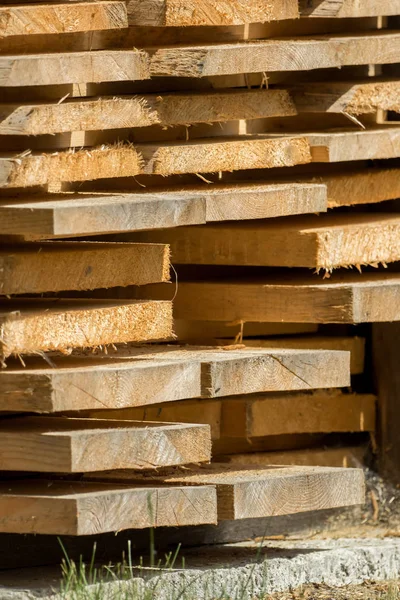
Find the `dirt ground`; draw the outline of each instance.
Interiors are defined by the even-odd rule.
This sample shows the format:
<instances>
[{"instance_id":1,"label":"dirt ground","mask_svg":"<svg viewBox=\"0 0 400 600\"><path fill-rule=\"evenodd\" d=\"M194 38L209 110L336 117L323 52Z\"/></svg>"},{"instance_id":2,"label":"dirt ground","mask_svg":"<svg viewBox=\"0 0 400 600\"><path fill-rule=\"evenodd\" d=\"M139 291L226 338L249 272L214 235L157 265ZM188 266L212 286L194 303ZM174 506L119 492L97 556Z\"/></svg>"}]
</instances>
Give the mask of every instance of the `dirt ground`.
<instances>
[{"instance_id":1,"label":"dirt ground","mask_svg":"<svg viewBox=\"0 0 400 600\"><path fill-rule=\"evenodd\" d=\"M268 600L400 600L400 582L392 582L390 583L368 583L358 586L348 586L338 589L333 589L322 585L306 586L300 589L294 591L281 594L274 594L265 599Z\"/></svg>"}]
</instances>

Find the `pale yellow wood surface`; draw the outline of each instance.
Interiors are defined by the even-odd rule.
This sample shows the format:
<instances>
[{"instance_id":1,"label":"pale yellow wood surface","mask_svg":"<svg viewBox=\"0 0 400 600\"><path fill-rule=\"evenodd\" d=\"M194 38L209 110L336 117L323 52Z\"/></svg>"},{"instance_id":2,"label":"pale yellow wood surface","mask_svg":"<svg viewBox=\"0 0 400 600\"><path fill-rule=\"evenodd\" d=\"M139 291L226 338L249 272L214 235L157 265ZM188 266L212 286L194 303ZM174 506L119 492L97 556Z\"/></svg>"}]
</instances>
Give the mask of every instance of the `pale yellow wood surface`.
<instances>
[{"instance_id":1,"label":"pale yellow wood surface","mask_svg":"<svg viewBox=\"0 0 400 600\"><path fill-rule=\"evenodd\" d=\"M87 131L158 125L167 126L182 124L221 122L240 119L251 119L297 115L297 111L291 98L286 90L243 90L239 89L213 92L173 93L168 94L104 97L67 100L61 103L40 103L0 104L0 135L40 135L74 131Z\"/></svg>"},{"instance_id":2,"label":"pale yellow wood surface","mask_svg":"<svg viewBox=\"0 0 400 600\"><path fill-rule=\"evenodd\" d=\"M80 236L87 234L121 232L193 224L206 223L206 207L204 199L201 195L186 194L178 196L174 194L161 195L156 193L141 194L137 193L123 193L103 192L105 193L45 195L34 198L24 195L18 199L0 200L0 233L4 235L15 235L22 236L26 239L45 238L58 238Z\"/></svg>"},{"instance_id":3,"label":"pale yellow wood surface","mask_svg":"<svg viewBox=\"0 0 400 600\"><path fill-rule=\"evenodd\" d=\"M216 464L206 468L197 470L177 472L169 476L139 477L132 471L102 473L103 480L137 483L144 480L167 484L190 485L216 485L218 501L218 520L264 517L346 506L365 503L364 474L361 469L342 469L323 467L273 467L262 469L240 469L232 470L229 466Z\"/></svg>"},{"instance_id":4,"label":"pale yellow wood surface","mask_svg":"<svg viewBox=\"0 0 400 600\"><path fill-rule=\"evenodd\" d=\"M388 263L400 260L400 216L395 213L359 213L351 214L332 213L321 216L309 215L263 221L252 221L236 223L211 224L195 227L188 227L134 234L133 240L139 242L170 244L172 262L178 264L297 267L313 267L317 270L331 271L335 268L353 266L376 265L380 263Z\"/></svg>"},{"instance_id":5,"label":"pale yellow wood surface","mask_svg":"<svg viewBox=\"0 0 400 600\"><path fill-rule=\"evenodd\" d=\"M339 391L331 391L321 390L310 393L274 395L270 394L254 395L250 397L240 396L234 399L222 400L221 430L221 437L234 438L242 437L247 438L292 434L353 432L374 431L376 418L376 396L357 394L345 394Z\"/></svg>"},{"instance_id":6,"label":"pale yellow wood surface","mask_svg":"<svg viewBox=\"0 0 400 600\"><path fill-rule=\"evenodd\" d=\"M175 424L133 421L124 421L101 419L42 417L24 417L0 421L0 469L6 471L16 471L78 473L111 469L148 469L192 463L209 462L211 457L211 446L210 429L208 425L186 424Z\"/></svg>"},{"instance_id":7,"label":"pale yellow wood surface","mask_svg":"<svg viewBox=\"0 0 400 600\"><path fill-rule=\"evenodd\" d=\"M109 50L90 52L74 52L0 56L0 85L7 87L54 85L77 83L97 83L111 81L135 81L149 78L148 58L146 54L135 49L130 50Z\"/></svg>"},{"instance_id":8,"label":"pale yellow wood surface","mask_svg":"<svg viewBox=\"0 0 400 600\"><path fill-rule=\"evenodd\" d=\"M299 16L298 0L263 1L259 0L151 0L128 0L127 4L130 23L132 25L165 27L166 26L183 27L181 26L241 25L246 23L263 22L285 19L292 19Z\"/></svg>"},{"instance_id":9,"label":"pale yellow wood surface","mask_svg":"<svg viewBox=\"0 0 400 600\"><path fill-rule=\"evenodd\" d=\"M392 32L381 32L361 33L357 35L318 35L308 38L251 41L246 43L226 44L210 44L152 49L150 68L151 75L161 76L202 77L233 74L281 71L300 71L369 64L397 63L400 44L400 33Z\"/></svg>"},{"instance_id":10,"label":"pale yellow wood surface","mask_svg":"<svg viewBox=\"0 0 400 600\"><path fill-rule=\"evenodd\" d=\"M270 351L262 349L246 348L237 349L233 348L179 347L165 345L145 348L132 348L124 351L127 355L144 360L193 360L201 363L201 381L202 397L209 398L266 391L283 391L346 386L350 384L350 353L342 351L277 349Z\"/></svg>"},{"instance_id":11,"label":"pale yellow wood surface","mask_svg":"<svg viewBox=\"0 0 400 600\"><path fill-rule=\"evenodd\" d=\"M14 247L0 251L0 295L40 293L45 292L55 292L67 290L88 290L131 285L142 285L169 280L169 248L161 244L151 244L64 242L57 242Z\"/></svg>"},{"instance_id":12,"label":"pale yellow wood surface","mask_svg":"<svg viewBox=\"0 0 400 600\"><path fill-rule=\"evenodd\" d=\"M229 281L210 281L188 282L180 281L178 293L174 301L174 314L176 319L186 319L233 322L238 321L282 322L295 323L354 323L396 321L400 320L400 276L395 273L376 272L359 274L350 273L334 274L330 280L311 275L287 276L275 278ZM168 285L166 290L159 286L149 286L154 294L161 298L170 294Z\"/></svg>"},{"instance_id":13,"label":"pale yellow wood surface","mask_svg":"<svg viewBox=\"0 0 400 600\"><path fill-rule=\"evenodd\" d=\"M40 358L25 357L25 368L17 361L8 361L7 369L0 370L0 411L49 413L67 411L119 409L136 406L144 406L189 398L201 397L201 363L191 360L180 360L144 361L114 356L111 352L105 356L97 356L89 355L82 358L51 356L53 367L49 366Z\"/></svg>"},{"instance_id":14,"label":"pale yellow wood surface","mask_svg":"<svg viewBox=\"0 0 400 600\"><path fill-rule=\"evenodd\" d=\"M394 168L388 169L374 167L372 168L316 177L313 181L326 185L328 197L328 204L329 208L334 208L340 206L364 204L368 204L390 200L400 197L400 171Z\"/></svg>"},{"instance_id":15,"label":"pale yellow wood surface","mask_svg":"<svg viewBox=\"0 0 400 600\"><path fill-rule=\"evenodd\" d=\"M140 529L148 527L195 525L209 523L217 523L217 500L214 486L173 487L161 486L146 487L97 483L36 480L4 481L0 486L0 531L4 533L67 535L91 535L128 529Z\"/></svg>"},{"instance_id":16,"label":"pale yellow wood surface","mask_svg":"<svg viewBox=\"0 0 400 600\"><path fill-rule=\"evenodd\" d=\"M137 408L132 408L112 410L96 410L85 413L85 417L104 419L112 419L142 421L147 421L177 423L192 423L205 424L210 426L212 440L220 438L221 404L221 400L206 399L196 400L181 400L177 402L172 402Z\"/></svg>"},{"instance_id":17,"label":"pale yellow wood surface","mask_svg":"<svg viewBox=\"0 0 400 600\"><path fill-rule=\"evenodd\" d=\"M366 451L366 446L349 447L297 450L291 450L280 452L258 452L243 454L234 454L218 458L232 465L262 467L274 465L320 466L331 467L340 467L344 468L353 467L361 467L364 463Z\"/></svg>"},{"instance_id":18,"label":"pale yellow wood surface","mask_svg":"<svg viewBox=\"0 0 400 600\"><path fill-rule=\"evenodd\" d=\"M379 109L400 112L400 80L383 80L359 82L355 81L310 83L298 85L288 88L299 112L324 113L324 112L343 113L356 116L374 113Z\"/></svg>"},{"instance_id":19,"label":"pale yellow wood surface","mask_svg":"<svg viewBox=\"0 0 400 600\"><path fill-rule=\"evenodd\" d=\"M11 355L43 353L49 351L69 352L71 348L86 347L94 347L118 343L152 341L167 339L172 336L172 306L170 302L146 301L130 301L122 302L116 301L66 300L28 300L9 303L3 302L0 306L0 359L4 359Z\"/></svg>"},{"instance_id":20,"label":"pale yellow wood surface","mask_svg":"<svg viewBox=\"0 0 400 600\"><path fill-rule=\"evenodd\" d=\"M400 4L399 0L379 0L377 3L376 0L344 0L300 0L300 10L301 16L318 17L330 17L328 18L337 17L341 18L354 17L377 16L388 15L396 15L400 13Z\"/></svg>"},{"instance_id":21,"label":"pale yellow wood surface","mask_svg":"<svg viewBox=\"0 0 400 600\"><path fill-rule=\"evenodd\" d=\"M299 348L322 349L350 351L351 356L350 366L352 375L357 375L363 373L365 362L365 339L361 337L346 336L300 335L294 336L282 336L278 338L244 338L243 343L247 346L251 347L270 348ZM219 340L220 344L224 343L224 340Z\"/></svg>"},{"instance_id":22,"label":"pale yellow wood surface","mask_svg":"<svg viewBox=\"0 0 400 600\"><path fill-rule=\"evenodd\" d=\"M312 157L314 162L325 162L329 163L361 160L382 159L395 158L400 156L400 127L387 127L368 130L356 130L339 132L315 133L306 134L311 146Z\"/></svg>"},{"instance_id":23,"label":"pale yellow wood surface","mask_svg":"<svg viewBox=\"0 0 400 600\"><path fill-rule=\"evenodd\" d=\"M126 6L124 2L103 0L98 2L83 1L74 3L36 4L6 6L0 7L0 38L12 36L23 36L35 34L58 34L126 28L128 23Z\"/></svg>"}]
</instances>

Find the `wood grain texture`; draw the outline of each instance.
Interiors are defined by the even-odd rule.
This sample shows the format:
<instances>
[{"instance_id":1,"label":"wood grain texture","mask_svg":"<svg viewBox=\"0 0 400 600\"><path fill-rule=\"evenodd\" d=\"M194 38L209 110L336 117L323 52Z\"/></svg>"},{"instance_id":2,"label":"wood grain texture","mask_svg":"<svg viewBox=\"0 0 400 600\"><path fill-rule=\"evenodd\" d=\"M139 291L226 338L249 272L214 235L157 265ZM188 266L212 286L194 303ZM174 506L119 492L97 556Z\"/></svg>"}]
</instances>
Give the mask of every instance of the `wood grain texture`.
<instances>
[{"instance_id":1,"label":"wood grain texture","mask_svg":"<svg viewBox=\"0 0 400 600\"><path fill-rule=\"evenodd\" d=\"M251 347L270 348L298 348L323 349L349 351L351 356L350 364L351 374L356 375L363 373L365 364L365 338L360 337L346 336L301 335L291 336L286 335L276 338L244 338L243 343L247 346ZM219 340L222 345L225 340Z\"/></svg>"},{"instance_id":2,"label":"wood grain texture","mask_svg":"<svg viewBox=\"0 0 400 600\"><path fill-rule=\"evenodd\" d=\"M400 173L398 169L384 169L375 167L359 170L316 177L313 181L326 185L328 197L328 208L334 208L340 206L344 206L375 203L395 199L400 197Z\"/></svg>"},{"instance_id":3,"label":"wood grain texture","mask_svg":"<svg viewBox=\"0 0 400 600\"><path fill-rule=\"evenodd\" d=\"M309 144L305 138L298 137L291 139L290 137L274 138L267 136L249 136L245 138L214 138L181 142L173 142L136 144L135 149L143 157L144 165L141 172L147 174L168 175L190 173L206 173L218 171L228 171L291 166L311 162L311 157Z\"/></svg>"},{"instance_id":4,"label":"wood grain texture","mask_svg":"<svg viewBox=\"0 0 400 600\"><path fill-rule=\"evenodd\" d=\"M211 44L147 49L151 55L150 72L152 76L197 77L246 73L267 72L300 71L370 64L391 64L398 61L398 49L400 45L400 34L396 32L374 33L355 35L317 35L310 38L304 38L250 41L246 43L227 44Z\"/></svg>"},{"instance_id":5,"label":"wood grain texture","mask_svg":"<svg viewBox=\"0 0 400 600\"><path fill-rule=\"evenodd\" d=\"M339 214L332 213L321 216L311 215L307 216L236 223L212 224L194 227L185 227L164 231L135 234L133 238L136 242L157 243L166 243L170 245L172 262L178 264L297 267L313 267L318 271L323 270L330 272L339 267L374 265L381 263L388 263L400 260L400 219L397 213L373 213Z\"/></svg>"},{"instance_id":6,"label":"wood grain texture","mask_svg":"<svg viewBox=\"0 0 400 600\"><path fill-rule=\"evenodd\" d=\"M227 399L222 401L221 425L221 437L234 438L253 438L279 435L313 433L328 433L374 431L376 416L376 396L357 394L345 394L340 391L331 391L321 390L310 393L274 395L270 394L254 395L250 397L240 396L234 399Z\"/></svg>"},{"instance_id":7,"label":"wood grain texture","mask_svg":"<svg viewBox=\"0 0 400 600\"><path fill-rule=\"evenodd\" d=\"M164 27L203 26L241 25L246 23L263 22L295 18L299 16L299 12L297 0L283 0L278 3L270 0L266 2L257 0L143 0L128 0L128 7L129 21L131 25Z\"/></svg>"},{"instance_id":8,"label":"wood grain texture","mask_svg":"<svg viewBox=\"0 0 400 600\"><path fill-rule=\"evenodd\" d=\"M397 15L400 11L400 4L399 0L379 0L379 4L373 0L364 0L360 3L359 0L300 0L300 12L301 16L325 18L334 18L362 17L392 15Z\"/></svg>"},{"instance_id":9,"label":"wood grain texture","mask_svg":"<svg viewBox=\"0 0 400 600\"><path fill-rule=\"evenodd\" d=\"M171 338L172 334L172 307L170 302L144 301L131 301L127 302L109 301L39 300L28 300L10 303L3 301L0 307L0 358L3 360L11 355L34 354L52 351L70 352L71 348L84 347L94 347L118 343L152 341Z\"/></svg>"},{"instance_id":10,"label":"wood grain texture","mask_svg":"<svg viewBox=\"0 0 400 600\"><path fill-rule=\"evenodd\" d=\"M314 162L326 162L328 163L349 161L396 158L400 155L400 128L396 127L387 127L369 130L317 133L308 134L307 137L310 143L312 156Z\"/></svg>"},{"instance_id":11,"label":"wood grain texture","mask_svg":"<svg viewBox=\"0 0 400 600\"><path fill-rule=\"evenodd\" d=\"M189 398L201 397L201 371L199 362L187 360L144 361L126 358L119 359L110 355L97 357L90 355L83 358L67 357L52 357L52 362L57 368L51 367L41 359L25 358L25 367L10 360L6 369L0 370L0 411L49 413L69 411L119 409L136 406L144 406Z\"/></svg>"},{"instance_id":12,"label":"wood grain texture","mask_svg":"<svg viewBox=\"0 0 400 600\"><path fill-rule=\"evenodd\" d=\"M364 464L365 456L367 451L365 446L355 446L351 447L329 448L321 448L301 450L291 450L280 452L256 452L244 454L234 454L223 457L218 457L218 460L228 463L232 465L243 466L263 467L273 465L283 465L338 467L346 468L351 467L359 467Z\"/></svg>"},{"instance_id":13,"label":"wood grain texture","mask_svg":"<svg viewBox=\"0 0 400 600\"><path fill-rule=\"evenodd\" d=\"M400 321L400 276L395 273L376 272L359 275L350 273L336 274L329 280L306 275L300 276L284 276L276 278L229 281L217 281L180 282L178 293L174 302L174 318L230 322L239 321L281 322L296 323L354 323ZM150 286L157 297L162 297L166 292L156 286Z\"/></svg>"},{"instance_id":14,"label":"wood grain texture","mask_svg":"<svg viewBox=\"0 0 400 600\"><path fill-rule=\"evenodd\" d=\"M142 194L138 193L123 193L103 192L105 193L44 195L34 199L28 196L7 200L0 200L0 231L2 235L18 235L26 239L57 238L88 235L98 233L124 232L137 230L205 223L206 219L206 208L203 196L189 193L180 195L171 194L163 195L155 193Z\"/></svg>"},{"instance_id":15,"label":"wood grain texture","mask_svg":"<svg viewBox=\"0 0 400 600\"><path fill-rule=\"evenodd\" d=\"M148 59L146 54L135 49L130 50L109 50L90 52L74 52L0 56L0 85L7 87L50 85L57 85L77 83L97 83L111 81L135 81L149 78Z\"/></svg>"},{"instance_id":16,"label":"wood grain texture","mask_svg":"<svg viewBox=\"0 0 400 600\"><path fill-rule=\"evenodd\" d=\"M98 419L51 417L22 417L0 421L1 440L0 445L0 469L4 471L20 471L66 473L80 473L113 469L148 469L192 463L210 462L211 456L210 426L206 425L178 424Z\"/></svg>"},{"instance_id":17,"label":"wood grain texture","mask_svg":"<svg viewBox=\"0 0 400 600\"><path fill-rule=\"evenodd\" d=\"M350 384L350 356L348 352L322 350L295 350L287 349L270 351L261 349L245 348L237 350L228 347L224 349L201 347L181 348L167 345L128 350L130 355L143 360L193 360L201 363L201 394L205 399L231 395L255 393L259 391L284 391L332 387L344 387Z\"/></svg>"},{"instance_id":18,"label":"wood grain texture","mask_svg":"<svg viewBox=\"0 0 400 600\"><path fill-rule=\"evenodd\" d=\"M364 503L365 494L363 473L361 469L340 469L324 467L272 467L264 469L242 469L232 470L229 466L216 464L190 473L190 470L170 475L138 478L133 471L102 473L104 480L129 482L146 480L168 484L189 485L213 485L217 486L218 510L218 520L253 518L279 515L346 506Z\"/></svg>"},{"instance_id":19,"label":"wood grain texture","mask_svg":"<svg viewBox=\"0 0 400 600\"><path fill-rule=\"evenodd\" d=\"M124 2L103 0L99 2L86 1L77 3L66 3L33 5L17 5L0 7L0 37L21 36L43 34L58 34L102 30L119 29L128 27L127 10Z\"/></svg>"},{"instance_id":20,"label":"wood grain texture","mask_svg":"<svg viewBox=\"0 0 400 600\"><path fill-rule=\"evenodd\" d=\"M183 188L163 188L160 192L134 193L84 193L72 194L66 193L54 196L40 196L36 199L20 197L16 200L0 200L0 234L22 236L26 239L48 238L60 238L70 236L82 236L86 234L137 231L143 229L147 230L205 223L209 221L260 219L287 215L326 211L327 203L325 185L317 183L263 184L243 184L239 183L209 187L192 185Z\"/></svg>"},{"instance_id":21,"label":"wood grain texture","mask_svg":"<svg viewBox=\"0 0 400 600\"><path fill-rule=\"evenodd\" d=\"M296 85L289 88L290 93L299 112L323 113L327 112L338 113L344 113L355 116L375 113L379 109L400 112L400 103L399 99L400 89L400 80L382 80L378 79L373 81L352 81L320 82Z\"/></svg>"},{"instance_id":22,"label":"wood grain texture","mask_svg":"<svg viewBox=\"0 0 400 600\"><path fill-rule=\"evenodd\" d=\"M172 487L168 486L141 487L97 483L36 480L1 482L0 489L0 531L4 533L63 535L91 535L128 529L140 529L149 527L194 525L208 523L217 523L217 506L215 486Z\"/></svg>"},{"instance_id":23,"label":"wood grain texture","mask_svg":"<svg viewBox=\"0 0 400 600\"><path fill-rule=\"evenodd\" d=\"M179 341L192 344L226 346L236 339L240 337L247 342L251 337L258 338L262 336L283 336L307 333L316 333L318 329L318 325L308 324L245 322L246 323L236 322L198 321L192 320L174 319L174 331Z\"/></svg>"},{"instance_id":24,"label":"wood grain texture","mask_svg":"<svg viewBox=\"0 0 400 600\"><path fill-rule=\"evenodd\" d=\"M142 407L112 410L94 410L85 413L85 417L105 419L112 419L147 422L148 421L170 423L196 423L210 425L211 439L218 439L220 435L221 409L221 401L213 399L197 399L193 400L182 400L175 402L165 403Z\"/></svg>"},{"instance_id":25,"label":"wood grain texture","mask_svg":"<svg viewBox=\"0 0 400 600\"><path fill-rule=\"evenodd\" d=\"M286 90L237 90L206 91L199 93L165 93L130 96L102 97L66 100L61 103L38 103L0 104L0 135L41 135L65 132L102 130L159 125L166 126L229 121L240 119L253 119L296 115L297 111L291 98Z\"/></svg>"},{"instance_id":26,"label":"wood grain texture","mask_svg":"<svg viewBox=\"0 0 400 600\"><path fill-rule=\"evenodd\" d=\"M0 251L0 295L25 294L71 290L89 290L130 285L142 285L169 280L169 249L165 245L116 243L57 242L53 243L35 244L24 247L19 246Z\"/></svg>"}]
</instances>

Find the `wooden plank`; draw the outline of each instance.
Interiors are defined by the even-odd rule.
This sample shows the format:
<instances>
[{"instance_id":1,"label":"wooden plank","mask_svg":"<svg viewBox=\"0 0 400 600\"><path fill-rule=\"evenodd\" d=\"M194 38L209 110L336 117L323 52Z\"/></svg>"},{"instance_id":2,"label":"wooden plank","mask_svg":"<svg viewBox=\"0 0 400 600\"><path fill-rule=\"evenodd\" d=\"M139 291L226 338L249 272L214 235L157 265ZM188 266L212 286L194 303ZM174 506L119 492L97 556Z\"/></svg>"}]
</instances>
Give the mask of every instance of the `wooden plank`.
<instances>
[{"instance_id":1,"label":"wooden plank","mask_svg":"<svg viewBox=\"0 0 400 600\"><path fill-rule=\"evenodd\" d=\"M399 402L400 388L398 367L399 361L398 338L400 327L398 323L381 323L372 325L372 352L373 360L372 365L375 388L378 394L379 426L379 436L378 461L380 473L397 485L399 480L400 466L399 421Z\"/></svg>"},{"instance_id":2,"label":"wooden plank","mask_svg":"<svg viewBox=\"0 0 400 600\"><path fill-rule=\"evenodd\" d=\"M49 153L24 153L20 156L13 154L0 154L0 187L10 188L47 185L55 185L63 182L76 181L88 181L96 179L119 177L129 177L137 175L142 172L141 157L132 145L117 145L86 149Z\"/></svg>"},{"instance_id":3,"label":"wooden plank","mask_svg":"<svg viewBox=\"0 0 400 600\"><path fill-rule=\"evenodd\" d=\"M211 187L188 186L183 189L163 189L159 192L135 193L115 193L109 192L70 194L66 193L55 196L23 197L16 199L0 199L0 234L22 236L26 238L57 238L102 233L121 232L198 224L213 221L255 219L325 211L327 205L325 185L308 183L274 184L238 184Z\"/></svg>"},{"instance_id":4,"label":"wooden plank","mask_svg":"<svg viewBox=\"0 0 400 600\"><path fill-rule=\"evenodd\" d=\"M365 357L365 338L350 336L297 335L295 336L283 336L276 338L244 338L243 343L247 346L251 347L270 348L299 348L322 349L349 351L351 355L350 366L352 376L364 373ZM222 344L225 340L218 340Z\"/></svg>"},{"instance_id":5,"label":"wooden plank","mask_svg":"<svg viewBox=\"0 0 400 600\"><path fill-rule=\"evenodd\" d=\"M110 485L100 483L35 480L3 481L0 485L0 532L7 533L61 535L91 535L127 529L140 529L148 527L192 525L217 522L215 486L169 487L135 487L127 485Z\"/></svg>"},{"instance_id":6,"label":"wooden plank","mask_svg":"<svg viewBox=\"0 0 400 600\"><path fill-rule=\"evenodd\" d=\"M211 456L211 446L210 429L208 425L145 422L78 418L48 417L23 417L14 419L10 418L0 421L0 469L4 471L20 471L66 473L80 473L113 469L148 469L192 463L210 462Z\"/></svg>"},{"instance_id":7,"label":"wooden plank","mask_svg":"<svg viewBox=\"0 0 400 600\"><path fill-rule=\"evenodd\" d=\"M196 398L201 396L201 370L200 363L192 360L181 360L143 361L135 359L90 355L83 358L67 357L54 357L50 358L56 368L49 366L40 359L27 357L24 361L25 367L12 360L8 361L7 369L0 370L0 411L49 413L69 411L119 409L136 406L146 406L159 403L165 403L186 398Z\"/></svg>"},{"instance_id":8,"label":"wooden plank","mask_svg":"<svg viewBox=\"0 0 400 600\"><path fill-rule=\"evenodd\" d=\"M111 81L135 81L149 78L148 59L146 53L135 49L129 50L109 50L89 52L64 52L55 53L0 56L0 85L7 87L33 86L44 85L56 85L76 83L97 83Z\"/></svg>"},{"instance_id":9,"label":"wooden plank","mask_svg":"<svg viewBox=\"0 0 400 600\"><path fill-rule=\"evenodd\" d=\"M375 430L376 410L376 396L359 394L345 394L340 391L332 391L321 390L310 393L292 394L264 394L254 395L250 397L242 396L222 401L221 432L221 437L232 438L252 438L293 434L316 433L359 432Z\"/></svg>"},{"instance_id":10,"label":"wooden plank","mask_svg":"<svg viewBox=\"0 0 400 600\"><path fill-rule=\"evenodd\" d=\"M243 466L264 467L272 465L322 466L327 467L340 467L344 468L353 467L359 467L364 464L365 456L368 449L364 446L352 446L348 447L296 450L291 450L280 452L256 452L252 453L227 455L226 457L219 457L219 460L226 462L232 465Z\"/></svg>"},{"instance_id":11,"label":"wooden plank","mask_svg":"<svg viewBox=\"0 0 400 600\"><path fill-rule=\"evenodd\" d=\"M208 399L182 400L176 402L165 403L149 406L134 408L106 410L92 410L85 413L85 417L100 419L117 419L123 421L127 420L132 421L147 421L171 423L190 423L205 424L210 426L211 438L216 439L220 438L221 404L221 400Z\"/></svg>"},{"instance_id":12,"label":"wooden plank","mask_svg":"<svg viewBox=\"0 0 400 600\"><path fill-rule=\"evenodd\" d=\"M246 23L265 22L299 17L298 0L284 0L280 2L261 2L257 0L248 1L244 0L193 0L128 0L128 10L130 25L165 27L241 25Z\"/></svg>"},{"instance_id":13,"label":"wooden plank","mask_svg":"<svg viewBox=\"0 0 400 600\"><path fill-rule=\"evenodd\" d=\"M128 27L127 12L125 2L103 0L99 2L93 2L87 1L68 4L62 3L34 5L17 5L0 7L0 38L15 36L21 36L43 34L58 34L102 30L119 29Z\"/></svg>"},{"instance_id":14,"label":"wooden plank","mask_svg":"<svg viewBox=\"0 0 400 600\"><path fill-rule=\"evenodd\" d=\"M275 335L284 336L293 334L312 333L316 333L318 329L318 325L308 324L266 323L256 322L228 322L202 321L174 319L174 330L178 340L188 343L204 345L214 345L225 346L229 344L231 340L239 339L248 341L250 337L271 336Z\"/></svg>"},{"instance_id":15,"label":"wooden plank","mask_svg":"<svg viewBox=\"0 0 400 600\"><path fill-rule=\"evenodd\" d=\"M66 193L52 196L40 195L36 198L29 196L12 199L0 199L0 234L22 236L26 239L58 238L117 232L205 223L206 219L206 208L204 198L200 195L187 194L178 196L174 194L163 195L155 193L105 193Z\"/></svg>"},{"instance_id":16,"label":"wooden plank","mask_svg":"<svg viewBox=\"0 0 400 600\"><path fill-rule=\"evenodd\" d=\"M104 345L130 342L153 341L167 339L172 336L172 302L142 301L127 301L123 302L113 301L69 300L29 300L24 301L0 302L0 361L11 355L43 353L49 351L69 352L71 348L84 347L95 347Z\"/></svg>"},{"instance_id":17,"label":"wooden plank","mask_svg":"<svg viewBox=\"0 0 400 600\"><path fill-rule=\"evenodd\" d=\"M169 250L167 246L159 244L152 244L64 242L46 243L26 246L15 246L0 251L0 295L23 294L33 294L45 292L56 292L66 290L87 290L132 285L140 285L169 281Z\"/></svg>"},{"instance_id":18,"label":"wooden plank","mask_svg":"<svg viewBox=\"0 0 400 600\"><path fill-rule=\"evenodd\" d=\"M348 352L322 350L297 350L287 349L270 351L261 349L243 348L238 350L230 347L220 349L203 347L182 348L167 345L127 350L130 356L150 360L183 360L193 360L201 363L201 397L212 398L233 395L254 393L264 391L284 391L347 386L350 382L350 356Z\"/></svg>"},{"instance_id":19,"label":"wooden plank","mask_svg":"<svg viewBox=\"0 0 400 600\"><path fill-rule=\"evenodd\" d=\"M283 71L299 71L361 65L372 63L377 64L389 64L397 62L400 43L400 34L394 31L377 33L371 32L352 35L318 35L308 38L261 40L232 44L209 44L147 49L151 55L150 72L152 76L199 77L247 73Z\"/></svg>"},{"instance_id":20,"label":"wooden plank","mask_svg":"<svg viewBox=\"0 0 400 600\"><path fill-rule=\"evenodd\" d=\"M400 4L399 0L380 0L377 2L374 0L364 0L360 2L356 0L300 0L300 12L301 16L324 18L338 17L339 18L396 15L400 13Z\"/></svg>"},{"instance_id":21,"label":"wooden plank","mask_svg":"<svg viewBox=\"0 0 400 600\"><path fill-rule=\"evenodd\" d=\"M306 134L311 146L312 158L314 162L325 162L329 163L362 160L381 159L396 158L400 156L400 127L388 127L359 131L331 132Z\"/></svg>"},{"instance_id":22,"label":"wooden plank","mask_svg":"<svg viewBox=\"0 0 400 600\"><path fill-rule=\"evenodd\" d=\"M146 127L156 125L168 126L182 124L220 122L241 119L251 119L297 115L297 110L287 90L242 90L239 89L185 93L166 93L130 96L102 97L67 100L61 103L24 103L0 105L0 135L41 135L65 132L102 130L136 127Z\"/></svg>"},{"instance_id":23,"label":"wooden plank","mask_svg":"<svg viewBox=\"0 0 400 600\"><path fill-rule=\"evenodd\" d=\"M192 485L217 485L218 520L240 519L282 515L365 503L364 475L361 469L339 469L324 467L272 467L264 469L241 469L233 470L225 465L214 464L207 468L191 471L187 470L164 476L149 476L147 480L165 484ZM136 482L146 480L145 476L140 479L133 471L123 471L119 473L111 472L101 474L104 480L127 482Z\"/></svg>"},{"instance_id":24,"label":"wooden plank","mask_svg":"<svg viewBox=\"0 0 400 600\"><path fill-rule=\"evenodd\" d=\"M144 160L144 166L141 173L163 175L225 171L291 166L311 162L311 157L309 144L305 138L298 137L291 139L289 137L275 138L268 136L250 136L246 138L214 138L184 142L144 143L139 143L135 147Z\"/></svg>"},{"instance_id":25,"label":"wooden plank","mask_svg":"<svg viewBox=\"0 0 400 600\"><path fill-rule=\"evenodd\" d=\"M376 266L380 263L388 263L400 260L400 219L397 213L359 213L351 214L332 213L322 216L312 215L252 222L213 224L134 234L132 240L140 242L170 243L172 262L178 264L302 267L314 267L318 271L323 270L330 272L339 267L370 265Z\"/></svg>"},{"instance_id":26,"label":"wooden plank","mask_svg":"<svg viewBox=\"0 0 400 600\"><path fill-rule=\"evenodd\" d=\"M304 84L297 84L289 89L297 109L301 113L323 113L327 112L338 113L344 113L355 116L375 113L379 109L400 112L400 80L383 80L375 79L371 81L355 81L311 82Z\"/></svg>"},{"instance_id":27,"label":"wooden plank","mask_svg":"<svg viewBox=\"0 0 400 600\"><path fill-rule=\"evenodd\" d=\"M383 169L382 168L366 168L361 171L354 171L335 174L318 176L313 180L326 185L328 197L328 207L333 208L341 206L376 203L379 202L396 199L400 196L400 171L394 168L390 169Z\"/></svg>"},{"instance_id":28,"label":"wooden plank","mask_svg":"<svg viewBox=\"0 0 400 600\"><path fill-rule=\"evenodd\" d=\"M279 278L239 280L233 281L206 281L190 282L180 281L177 295L174 301L174 314L177 319L186 319L233 322L238 321L284 322L293 323L358 323L400 321L400 276L395 273L364 273L362 277L351 273L336 274L329 280L316 278L310 275L288 276L283 275ZM156 286L149 286L158 297L162 297L167 292Z\"/></svg>"}]
</instances>

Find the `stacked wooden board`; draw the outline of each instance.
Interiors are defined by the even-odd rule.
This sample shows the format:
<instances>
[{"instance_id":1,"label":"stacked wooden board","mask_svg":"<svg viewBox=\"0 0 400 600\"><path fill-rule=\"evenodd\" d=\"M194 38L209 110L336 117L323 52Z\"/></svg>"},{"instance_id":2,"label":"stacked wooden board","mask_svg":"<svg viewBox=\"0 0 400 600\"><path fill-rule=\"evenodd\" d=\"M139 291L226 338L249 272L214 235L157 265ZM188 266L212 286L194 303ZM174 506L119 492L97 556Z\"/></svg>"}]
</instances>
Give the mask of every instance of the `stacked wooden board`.
<instances>
[{"instance_id":1,"label":"stacked wooden board","mask_svg":"<svg viewBox=\"0 0 400 600\"><path fill-rule=\"evenodd\" d=\"M0 532L82 535L155 526L193 525L338 507L363 502L363 472L341 466L362 466L366 441L375 440L376 398L364 375L366 329L353 330L354 324L399 320L399 219L392 201L399 197L400 130L392 115L400 111L398 74L400 42L395 16L400 14L400 0L357 2L351 0L279 1L81 0L76 2L4 4L0 9L0 295L0 412L0 471ZM22 481L14 477L20 472L30 473ZM176 271L170 282L170 257Z\"/></svg>"}]
</instances>

